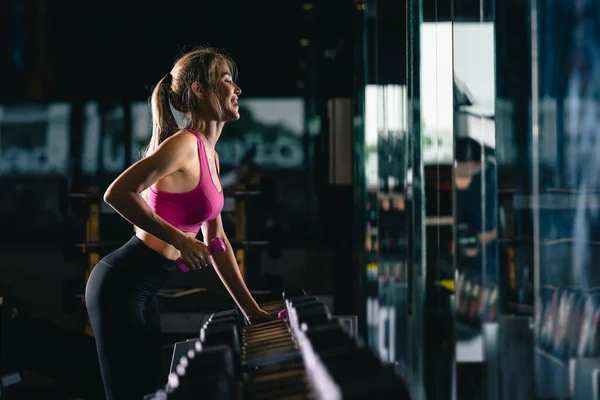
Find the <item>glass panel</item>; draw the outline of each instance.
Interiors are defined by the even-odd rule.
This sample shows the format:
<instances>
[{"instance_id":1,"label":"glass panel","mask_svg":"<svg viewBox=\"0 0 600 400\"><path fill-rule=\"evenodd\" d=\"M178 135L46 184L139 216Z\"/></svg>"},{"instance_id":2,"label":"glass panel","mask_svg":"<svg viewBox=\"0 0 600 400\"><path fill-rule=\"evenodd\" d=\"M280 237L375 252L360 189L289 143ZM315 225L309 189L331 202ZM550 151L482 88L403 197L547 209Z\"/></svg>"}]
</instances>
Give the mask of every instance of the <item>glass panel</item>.
<instances>
[{"instance_id":1,"label":"glass panel","mask_svg":"<svg viewBox=\"0 0 600 400\"><path fill-rule=\"evenodd\" d=\"M531 60L531 145L532 165L531 172L532 200L533 224L536 306L536 397L543 397L585 399L598 398L600 363L600 278L597 262L600 246L600 215L599 211L600 177L599 171L600 139L600 7L597 1L578 0L574 1L533 2L530 10Z\"/></svg>"},{"instance_id":2,"label":"glass panel","mask_svg":"<svg viewBox=\"0 0 600 400\"><path fill-rule=\"evenodd\" d=\"M530 105L531 97L531 71L530 26L528 4L520 1L496 1L495 8L496 66L496 96L495 109L496 135L496 150L498 190L497 202L499 270L499 292L497 304L498 323L499 327L497 352L499 359L498 366L501 371L498 391L503 399L528 399L537 398L533 392L533 333L532 329L534 257L533 250L533 222L530 204L531 183Z\"/></svg>"},{"instance_id":3,"label":"glass panel","mask_svg":"<svg viewBox=\"0 0 600 400\"><path fill-rule=\"evenodd\" d=\"M495 386L495 379L497 324L498 270L496 201L497 197L495 139L495 56L493 10L493 3L489 0L472 7L469 3L455 4L452 28L453 50L454 132L454 196L455 222L453 251L456 277L455 310L457 379L457 398L493 398L498 395Z\"/></svg>"},{"instance_id":4,"label":"glass panel","mask_svg":"<svg viewBox=\"0 0 600 400\"><path fill-rule=\"evenodd\" d=\"M365 256L367 341L369 346L383 361L395 363L399 372L411 380L416 374L412 365L418 365L418 352L413 349L420 347L421 339L414 345L409 342L413 332L409 313L411 298L409 277L413 262L420 266L421 260L421 245L415 240L409 246L408 237L412 235L412 226L418 226L417 231L421 232L422 199L419 127L419 100L416 94L413 103L409 101L407 78L407 44L406 37L407 7L400 2L377 1L356 4L358 9L364 12L361 24L364 34L359 40L358 50L362 62L358 64L364 84L356 95L356 101L364 101L364 118L356 119L365 125L355 124L362 129L356 136L361 138L360 151L364 151L360 166L364 168L364 186L366 190L366 218L361 235L364 239ZM416 79L415 88L419 88L418 69L415 73ZM416 194L413 190L413 178L417 179ZM418 210L419 215L413 218L411 210ZM417 201L416 208L409 203L416 197ZM416 258L411 256L415 250L420 255ZM417 172L412 168L416 160ZM418 52L412 60L418 60ZM409 112L411 105L415 108Z\"/></svg>"},{"instance_id":5,"label":"glass panel","mask_svg":"<svg viewBox=\"0 0 600 400\"><path fill-rule=\"evenodd\" d=\"M424 363L424 381L427 398L438 399L452 399L454 353L453 338L452 291L454 284L454 275L451 250L453 218L452 199L453 122L452 45L452 27L448 6L450 2L439 0L422 0L423 15L420 27L420 75L422 158L424 174L425 224L426 257L425 294L422 319L424 335L423 351Z\"/></svg>"},{"instance_id":6,"label":"glass panel","mask_svg":"<svg viewBox=\"0 0 600 400\"><path fill-rule=\"evenodd\" d=\"M408 256L409 289L411 334L410 347L410 367L413 377L414 385L420 393L418 398L424 398L426 394L424 389L426 368L425 363L425 353L424 349L426 345L424 323L426 275L425 238L425 196L424 171L422 158L423 152L423 146L421 123L421 47L420 43L422 16L422 7L421 0L412 0L408 2L407 15L407 82L408 112L407 122L408 126L407 145L407 194L409 238Z\"/></svg>"}]
</instances>

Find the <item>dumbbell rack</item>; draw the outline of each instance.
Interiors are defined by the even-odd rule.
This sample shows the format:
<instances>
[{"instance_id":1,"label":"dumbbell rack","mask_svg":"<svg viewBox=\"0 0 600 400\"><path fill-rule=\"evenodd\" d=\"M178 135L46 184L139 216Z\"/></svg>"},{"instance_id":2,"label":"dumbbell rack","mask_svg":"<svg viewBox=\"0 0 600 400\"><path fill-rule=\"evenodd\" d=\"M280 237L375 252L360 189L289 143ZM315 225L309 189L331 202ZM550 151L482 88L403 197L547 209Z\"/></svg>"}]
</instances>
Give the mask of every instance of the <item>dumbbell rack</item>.
<instances>
[{"instance_id":1,"label":"dumbbell rack","mask_svg":"<svg viewBox=\"0 0 600 400\"><path fill-rule=\"evenodd\" d=\"M376 398L410 399L407 385L391 368L384 366L370 350L352 338L337 319L333 318L325 305L318 298L303 293L283 293L283 300L260 305L264 309L274 315L283 308L287 311L287 318L261 324L248 326L235 310L212 314L200 331L199 337L175 344L172 363L167 385L152 396L153 400L182 400L203 397L219 400L247 399L262 400L285 399L311 399L324 400Z\"/></svg>"}]
</instances>

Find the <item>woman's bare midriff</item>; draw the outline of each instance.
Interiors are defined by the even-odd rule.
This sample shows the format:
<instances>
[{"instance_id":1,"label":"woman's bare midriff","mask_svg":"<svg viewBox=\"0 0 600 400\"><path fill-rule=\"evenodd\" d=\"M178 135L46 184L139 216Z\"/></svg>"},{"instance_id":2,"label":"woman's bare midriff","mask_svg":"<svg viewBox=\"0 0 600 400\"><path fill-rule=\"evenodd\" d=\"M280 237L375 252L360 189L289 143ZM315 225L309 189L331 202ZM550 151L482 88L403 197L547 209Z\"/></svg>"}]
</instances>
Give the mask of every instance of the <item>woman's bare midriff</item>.
<instances>
[{"instance_id":1,"label":"woman's bare midriff","mask_svg":"<svg viewBox=\"0 0 600 400\"><path fill-rule=\"evenodd\" d=\"M180 257L180 253L174 246L163 241L154 236L149 233L142 230L137 230L136 235L142 242L150 248L157 252L166 258L171 260L175 260ZM183 232L188 236L195 237L198 233L190 232Z\"/></svg>"}]
</instances>

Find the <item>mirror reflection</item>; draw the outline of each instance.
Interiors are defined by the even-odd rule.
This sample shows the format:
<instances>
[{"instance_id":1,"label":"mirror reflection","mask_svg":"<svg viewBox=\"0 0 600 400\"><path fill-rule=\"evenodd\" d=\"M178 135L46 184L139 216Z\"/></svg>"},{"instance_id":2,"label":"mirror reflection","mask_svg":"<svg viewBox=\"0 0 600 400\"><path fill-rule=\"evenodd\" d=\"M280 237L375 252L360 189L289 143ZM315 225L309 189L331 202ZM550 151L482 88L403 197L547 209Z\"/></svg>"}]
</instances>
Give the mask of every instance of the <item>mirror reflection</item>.
<instances>
[{"instance_id":1,"label":"mirror reflection","mask_svg":"<svg viewBox=\"0 0 600 400\"><path fill-rule=\"evenodd\" d=\"M532 59L532 121L531 125L532 161L532 183L534 230L534 249L539 271L536 277L536 320L535 341L536 395L545 397L598 398L600 378L600 283L597 262L600 247L598 197L600 190L599 168L600 143L598 139L600 114L600 8L596 1L579 0L542 3L529 10L535 22L545 29L532 33L532 41L539 53L539 59ZM559 17L563 22L560 26L553 24Z\"/></svg>"},{"instance_id":2,"label":"mirror reflection","mask_svg":"<svg viewBox=\"0 0 600 400\"><path fill-rule=\"evenodd\" d=\"M452 259L452 242L453 220L452 197L453 123L452 58L452 25L447 1L427 0L422 2L422 20L420 24L420 109L422 156L425 218L421 227L415 226L415 230L421 228L424 233L426 274L423 278L425 287L423 313L415 317L423 323L423 380L427 398L438 399L452 399L454 352L454 340L452 306L452 293L454 286L454 271Z\"/></svg>"},{"instance_id":3,"label":"mirror reflection","mask_svg":"<svg viewBox=\"0 0 600 400\"><path fill-rule=\"evenodd\" d=\"M486 6L490 1L473 8L456 6L452 23L453 65L454 158L453 164L454 208L454 239L452 249L454 258L456 285L454 300L456 343L457 383L457 394L459 398L477 398L494 389L490 379L484 374L493 375L493 362L495 347L489 330L485 327L497 319L498 285L498 242L496 197L497 199L495 138L495 51L493 15Z\"/></svg>"}]
</instances>

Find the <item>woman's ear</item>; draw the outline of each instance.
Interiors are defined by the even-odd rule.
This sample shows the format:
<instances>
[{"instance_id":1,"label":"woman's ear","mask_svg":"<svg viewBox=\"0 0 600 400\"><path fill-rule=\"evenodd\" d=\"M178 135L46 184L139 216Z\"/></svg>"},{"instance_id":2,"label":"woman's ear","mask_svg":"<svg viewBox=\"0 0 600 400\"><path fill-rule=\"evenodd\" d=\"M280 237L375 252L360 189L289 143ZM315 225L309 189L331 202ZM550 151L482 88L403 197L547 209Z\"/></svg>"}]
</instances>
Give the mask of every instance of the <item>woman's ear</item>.
<instances>
[{"instance_id":1,"label":"woman's ear","mask_svg":"<svg viewBox=\"0 0 600 400\"><path fill-rule=\"evenodd\" d=\"M205 97L205 91L203 85L198 82L193 82L191 87L193 92L196 97L200 99L204 99Z\"/></svg>"}]
</instances>

